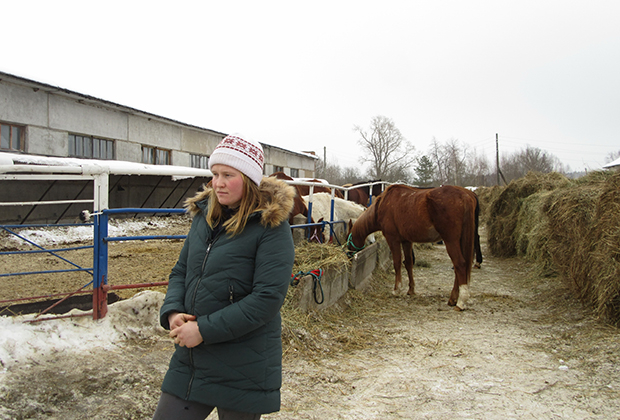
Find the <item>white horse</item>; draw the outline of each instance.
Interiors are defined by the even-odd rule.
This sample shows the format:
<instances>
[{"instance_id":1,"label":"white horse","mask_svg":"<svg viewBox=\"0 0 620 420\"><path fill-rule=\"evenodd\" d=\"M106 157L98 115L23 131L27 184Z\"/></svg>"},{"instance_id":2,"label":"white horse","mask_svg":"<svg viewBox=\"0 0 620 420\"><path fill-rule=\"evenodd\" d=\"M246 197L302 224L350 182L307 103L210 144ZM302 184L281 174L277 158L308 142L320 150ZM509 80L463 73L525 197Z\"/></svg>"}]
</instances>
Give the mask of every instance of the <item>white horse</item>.
<instances>
[{"instance_id":1,"label":"white horse","mask_svg":"<svg viewBox=\"0 0 620 420\"><path fill-rule=\"evenodd\" d=\"M334 197L334 212L333 221L338 223L333 223L332 225L336 239L341 244L346 243L346 234L350 220L353 224L366 208L356 203L336 197ZM311 213L314 220L317 221L322 220L326 222L331 221L331 208L332 198L330 193L314 193L312 196L312 206ZM329 226L326 226L324 233L325 237L329 237ZM309 196L303 196L304 200L309 207Z\"/></svg>"}]
</instances>

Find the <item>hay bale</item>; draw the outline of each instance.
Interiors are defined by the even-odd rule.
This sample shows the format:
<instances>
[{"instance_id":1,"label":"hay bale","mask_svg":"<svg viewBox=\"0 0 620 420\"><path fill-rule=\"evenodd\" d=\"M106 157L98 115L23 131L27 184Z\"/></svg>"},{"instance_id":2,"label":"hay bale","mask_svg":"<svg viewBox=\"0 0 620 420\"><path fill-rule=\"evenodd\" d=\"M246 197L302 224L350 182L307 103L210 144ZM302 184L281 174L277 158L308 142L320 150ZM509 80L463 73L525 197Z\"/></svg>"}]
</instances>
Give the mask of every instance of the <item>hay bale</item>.
<instances>
[{"instance_id":1,"label":"hay bale","mask_svg":"<svg viewBox=\"0 0 620 420\"><path fill-rule=\"evenodd\" d=\"M535 262L539 271L547 275L558 274L572 283L579 297L592 306L597 316L614 325L620 326L620 173L594 172L573 182L557 174L531 174L508 185L491 204L488 226L488 247L494 255L501 256L519 255Z\"/></svg>"},{"instance_id":2,"label":"hay bale","mask_svg":"<svg viewBox=\"0 0 620 420\"><path fill-rule=\"evenodd\" d=\"M597 204L592 226L590 242L593 244L589 260L592 284L591 289L593 294L590 300L595 306L597 315L615 325L620 327L620 173L614 173L614 175L608 178L603 189Z\"/></svg>"},{"instance_id":3,"label":"hay bale","mask_svg":"<svg viewBox=\"0 0 620 420\"><path fill-rule=\"evenodd\" d=\"M490 213L491 205L503 191L504 191L505 187L499 186L494 186L492 187L480 187L476 188L475 192L478 197L480 208L479 223L482 227L482 225L486 225L490 217Z\"/></svg>"},{"instance_id":4,"label":"hay bale","mask_svg":"<svg viewBox=\"0 0 620 420\"><path fill-rule=\"evenodd\" d=\"M561 174L557 173L542 174L530 172L523 178L511 182L491 204L487 226L488 239L487 243L490 251L494 256L507 257L517 255L517 247L514 234L522 204L525 198L540 191L551 191L555 189L571 185L571 181Z\"/></svg>"},{"instance_id":5,"label":"hay bale","mask_svg":"<svg viewBox=\"0 0 620 420\"><path fill-rule=\"evenodd\" d=\"M590 265L589 260L594 240L591 233L597 205L602 191L599 185L581 184L559 190L551 196L545 209L548 219L546 251L551 257L553 264L564 277L572 279L582 297L591 295L590 271Z\"/></svg>"},{"instance_id":6,"label":"hay bale","mask_svg":"<svg viewBox=\"0 0 620 420\"><path fill-rule=\"evenodd\" d=\"M521 210L515 226L514 237L516 248L516 254L525 258L535 263L540 274L548 276L556 272L552 259L547 250L547 245L549 238L549 225L546 210L548 203L554 192L544 191L529 196L524 199L521 206Z\"/></svg>"}]
</instances>

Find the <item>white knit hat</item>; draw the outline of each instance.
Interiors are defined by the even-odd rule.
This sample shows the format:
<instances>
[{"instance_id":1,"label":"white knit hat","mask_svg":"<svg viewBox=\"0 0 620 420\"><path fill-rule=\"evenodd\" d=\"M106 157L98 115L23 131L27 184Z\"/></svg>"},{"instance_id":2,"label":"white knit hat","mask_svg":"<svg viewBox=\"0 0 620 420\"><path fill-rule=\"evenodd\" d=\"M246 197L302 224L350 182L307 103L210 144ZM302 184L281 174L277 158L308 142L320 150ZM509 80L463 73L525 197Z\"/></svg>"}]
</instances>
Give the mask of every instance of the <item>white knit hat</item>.
<instances>
[{"instance_id":1,"label":"white knit hat","mask_svg":"<svg viewBox=\"0 0 620 420\"><path fill-rule=\"evenodd\" d=\"M239 134L233 134L225 137L217 146L211 155L208 163L209 171L216 164L223 164L234 168L241 172L251 179L255 184L260 185L263 176L264 154L262 147L259 143Z\"/></svg>"}]
</instances>

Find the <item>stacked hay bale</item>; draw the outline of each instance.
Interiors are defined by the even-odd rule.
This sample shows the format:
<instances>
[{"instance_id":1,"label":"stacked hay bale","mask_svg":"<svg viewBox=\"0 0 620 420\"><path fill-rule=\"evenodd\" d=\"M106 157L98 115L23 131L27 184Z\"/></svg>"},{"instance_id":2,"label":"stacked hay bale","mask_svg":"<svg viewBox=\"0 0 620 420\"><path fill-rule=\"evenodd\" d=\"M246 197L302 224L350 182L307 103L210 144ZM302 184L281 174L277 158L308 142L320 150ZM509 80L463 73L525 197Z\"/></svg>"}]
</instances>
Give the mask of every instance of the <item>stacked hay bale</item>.
<instances>
[{"instance_id":1,"label":"stacked hay bale","mask_svg":"<svg viewBox=\"0 0 620 420\"><path fill-rule=\"evenodd\" d=\"M479 224L481 226L485 226L489 220L490 216L491 203L493 203L503 191L505 187L495 186L491 187L476 187L475 192L478 197L480 207Z\"/></svg>"},{"instance_id":2,"label":"stacked hay bale","mask_svg":"<svg viewBox=\"0 0 620 420\"><path fill-rule=\"evenodd\" d=\"M540 192L549 191L570 185L570 181L562 175L557 173L543 174L529 172L524 178L511 182L491 204L487 223L488 245L492 254L496 256L510 256L517 255L517 240L515 232L519 223L525 220L519 217L525 200L529 196Z\"/></svg>"},{"instance_id":3,"label":"stacked hay bale","mask_svg":"<svg viewBox=\"0 0 620 420\"><path fill-rule=\"evenodd\" d=\"M496 256L522 256L535 262L541 273L548 275L558 274L574 282L578 295L592 305L597 315L615 325L620 325L620 173L594 172L573 182L558 173L544 174L531 174L510 184L489 203L489 214L487 222L488 245L491 253Z\"/></svg>"}]
</instances>

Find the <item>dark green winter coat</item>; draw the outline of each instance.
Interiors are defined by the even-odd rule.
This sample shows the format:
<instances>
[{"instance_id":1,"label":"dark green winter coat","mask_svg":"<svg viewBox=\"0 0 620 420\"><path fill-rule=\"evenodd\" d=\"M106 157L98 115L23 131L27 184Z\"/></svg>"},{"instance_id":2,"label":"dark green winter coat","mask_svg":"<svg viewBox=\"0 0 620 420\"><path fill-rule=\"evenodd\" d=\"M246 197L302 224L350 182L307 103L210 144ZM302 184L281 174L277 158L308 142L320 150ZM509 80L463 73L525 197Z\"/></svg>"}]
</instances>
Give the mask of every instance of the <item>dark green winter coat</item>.
<instances>
[{"instance_id":1,"label":"dark green winter coat","mask_svg":"<svg viewBox=\"0 0 620 420\"><path fill-rule=\"evenodd\" d=\"M188 201L188 211L195 217L177 262L170 275L168 289L160 314L161 325L169 330L168 315L174 311L196 315L203 342L194 348L176 347L162 385L162 391L184 399L243 412L262 413L278 411L280 406L281 369L282 355L280 310L288 289L294 260L294 247L288 217L293 205L295 190L282 181L272 178L264 178L260 185L261 193L273 197L266 209L251 215L243 232L232 237L222 230L213 238L213 232L206 222L209 188Z\"/></svg>"}]
</instances>

